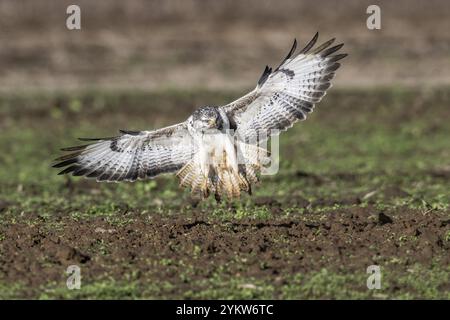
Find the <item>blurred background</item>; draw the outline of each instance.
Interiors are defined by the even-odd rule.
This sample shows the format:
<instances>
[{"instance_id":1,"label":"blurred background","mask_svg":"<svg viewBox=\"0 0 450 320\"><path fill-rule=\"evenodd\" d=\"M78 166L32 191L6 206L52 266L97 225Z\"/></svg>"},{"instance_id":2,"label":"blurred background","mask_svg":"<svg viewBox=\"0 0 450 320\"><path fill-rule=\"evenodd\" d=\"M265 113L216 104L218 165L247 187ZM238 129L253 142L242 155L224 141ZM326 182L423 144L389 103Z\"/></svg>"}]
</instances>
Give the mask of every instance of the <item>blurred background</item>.
<instances>
[{"instance_id":1,"label":"blurred background","mask_svg":"<svg viewBox=\"0 0 450 320\"><path fill-rule=\"evenodd\" d=\"M293 39L297 38L302 46L319 30L322 42L333 36L346 45L345 50L350 56L338 74L335 85L341 87L363 87L399 85L426 86L446 85L450 83L450 2L443 0L420 1L416 0L385 1L327 0L323 1L285 0L280 1L260 0L229 0L217 1L183 0L155 1L133 0L126 1L116 0L103 1L3 0L0 4L0 91L112 88L129 88L150 89L169 88L248 89L253 87L265 65L276 65L290 48ZM69 31L66 27L66 7L71 4L78 4L81 9L81 30ZM381 6L381 30L368 30L366 26L366 9L371 3Z\"/></svg>"}]
</instances>

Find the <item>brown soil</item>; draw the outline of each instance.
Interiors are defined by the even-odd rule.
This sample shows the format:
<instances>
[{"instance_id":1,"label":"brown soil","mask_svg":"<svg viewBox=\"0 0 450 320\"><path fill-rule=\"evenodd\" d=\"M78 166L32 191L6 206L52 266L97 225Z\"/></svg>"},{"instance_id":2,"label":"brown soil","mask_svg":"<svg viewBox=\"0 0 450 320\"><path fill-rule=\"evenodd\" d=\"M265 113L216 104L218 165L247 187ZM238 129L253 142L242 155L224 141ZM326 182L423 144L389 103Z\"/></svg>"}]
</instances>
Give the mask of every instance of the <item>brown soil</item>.
<instances>
[{"instance_id":1,"label":"brown soil","mask_svg":"<svg viewBox=\"0 0 450 320\"><path fill-rule=\"evenodd\" d=\"M450 264L449 243L443 237L450 229L450 219L431 211L427 212L403 208L394 212L382 212L370 206L366 208L356 207L331 211L319 214L310 212L288 218L281 217L269 220L236 220L232 221L212 220L207 212L197 211L190 217L184 215L165 217L155 214L142 214L138 212L128 212L133 221L125 226L112 225L102 218L74 220L62 214L56 219L58 227L51 230L45 229L38 223L31 225L18 218L16 225L0 226L0 234L4 235L4 240L0 242L0 272L8 283L21 282L33 288L37 288L50 282L65 283L66 276L63 272L68 265L77 264L82 268L84 279L96 279L106 276L113 276L116 280L133 270L139 270L136 276L140 281L155 279L166 280L176 284L172 292L174 296L192 288L192 283L183 283L178 277L183 268L179 265L166 266L156 262L166 258L175 261L188 261L194 268L193 281L203 279L237 257L241 257L245 267L237 263L229 263L228 272L230 276L238 275L259 278L268 276L274 279L274 287L283 285L287 279L283 276L299 272L303 273L324 268L335 271L360 272L372 264L384 264L394 257L402 262L394 266L400 273L416 263L426 266L436 262L434 258L440 257L438 263L444 266ZM279 205L274 199L257 199L260 204L270 207L274 213L279 212ZM403 241L407 238L415 240Z\"/></svg>"}]
</instances>

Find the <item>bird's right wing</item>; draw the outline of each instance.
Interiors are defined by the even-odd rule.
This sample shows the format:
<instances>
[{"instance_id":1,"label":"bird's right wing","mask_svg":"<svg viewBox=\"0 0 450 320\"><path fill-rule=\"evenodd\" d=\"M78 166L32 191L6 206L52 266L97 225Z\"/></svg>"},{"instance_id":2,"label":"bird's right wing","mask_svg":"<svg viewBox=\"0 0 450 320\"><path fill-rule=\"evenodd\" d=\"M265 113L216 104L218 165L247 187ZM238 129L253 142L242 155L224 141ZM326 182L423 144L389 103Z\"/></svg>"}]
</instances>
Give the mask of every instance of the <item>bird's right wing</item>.
<instances>
[{"instance_id":1,"label":"bird's right wing","mask_svg":"<svg viewBox=\"0 0 450 320\"><path fill-rule=\"evenodd\" d=\"M92 141L92 143L79 146L62 149L71 153L56 159L57 163L52 166L58 168L67 167L60 174L71 173L75 176L84 176L90 178L95 178L99 181L134 181L138 179L151 178L163 173L168 173L176 171L183 167L193 156L196 150L194 142L187 129L186 123L182 123L153 131L121 131L122 135L110 138L92 139L80 139L84 141Z\"/></svg>"}]
</instances>

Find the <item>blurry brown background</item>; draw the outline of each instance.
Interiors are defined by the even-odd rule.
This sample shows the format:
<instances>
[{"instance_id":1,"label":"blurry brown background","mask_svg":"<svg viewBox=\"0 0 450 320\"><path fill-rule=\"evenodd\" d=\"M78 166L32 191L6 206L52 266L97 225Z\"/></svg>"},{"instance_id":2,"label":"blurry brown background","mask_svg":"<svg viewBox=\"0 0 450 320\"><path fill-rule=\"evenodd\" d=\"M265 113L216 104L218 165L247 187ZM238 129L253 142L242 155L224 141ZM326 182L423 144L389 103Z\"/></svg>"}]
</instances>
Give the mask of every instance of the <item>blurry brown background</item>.
<instances>
[{"instance_id":1,"label":"blurry brown background","mask_svg":"<svg viewBox=\"0 0 450 320\"><path fill-rule=\"evenodd\" d=\"M450 1L336 1L260 0L240 1L236 0L214 1L184 0L162 1L114 0L110 1L2 0L0 4L0 91L123 88L149 89L172 88L246 89L253 87L265 65L275 65L285 56L295 36L302 46L319 30L322 42L333 36L346 44L344 51L350 54L339 73L335 85L341 87L358 87L404 85L434 86L450 84ZM66 7L72 3L81 6L81 30L69 31L66 27ZM381 8L382 30L366 29L366 7L371 4L378 4Z\"/></svg>"}]
</instances>

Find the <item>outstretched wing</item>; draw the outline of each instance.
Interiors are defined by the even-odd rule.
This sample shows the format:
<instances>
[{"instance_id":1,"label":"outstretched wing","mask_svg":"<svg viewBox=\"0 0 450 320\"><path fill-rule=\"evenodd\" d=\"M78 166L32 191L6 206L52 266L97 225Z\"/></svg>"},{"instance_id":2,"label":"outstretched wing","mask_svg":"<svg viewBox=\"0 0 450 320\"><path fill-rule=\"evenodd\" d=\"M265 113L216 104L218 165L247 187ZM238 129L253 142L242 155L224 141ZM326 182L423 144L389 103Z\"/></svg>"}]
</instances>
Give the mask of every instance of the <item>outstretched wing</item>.
<instances>
[{"instance_id":1,"label":"outstretched wing","mask_svg":"<svg viewBox=\"0 0 450 320\"><path fill-rule=\"evenodd\" d=\"M173 172L179 169L191 159L196 148L184 122L176 125L153 131L121 131L122 135L110 138L94 139L80 139L84 141L92 141L92 143L79 146L61 149L72 152L57 159L57 163L52 166L58 168L67 167L58 174L66 174L71 173L75 176L84 176L97 179L97 181L134 181L138 179L151 178L163 173Z\"/></svg>"},{"instance_id":2,"label":"outstretched wing","mask_svg":"<svg viewBox=\"0 0 450 320\"><path fill-rule=\"evenodd\" d=\"M273 70L267 66L258 82L257 87L251 92L237 100L223 107L229 118L232 126L236 131L236 135L243 141L252 142L257 136L259 141L275 133L274 130L282 131L291 127L296 121L306 119L307 114L312 112L315 104L320 101L325 94L327 89L331 87L331 81L340 65L337 61L348 55L344 54L333 54L341 48L343 44L330 47L335 39L329 40L315 49L312 49L318 38L318 32L313 38L300 52L295 53L297 44L296 40L287 56L277 68Z\"/></svg>"}]
</instances>

